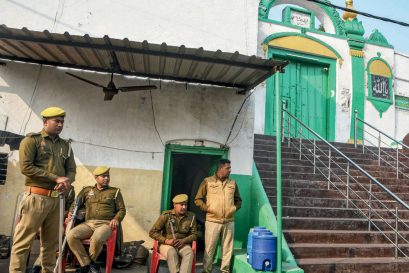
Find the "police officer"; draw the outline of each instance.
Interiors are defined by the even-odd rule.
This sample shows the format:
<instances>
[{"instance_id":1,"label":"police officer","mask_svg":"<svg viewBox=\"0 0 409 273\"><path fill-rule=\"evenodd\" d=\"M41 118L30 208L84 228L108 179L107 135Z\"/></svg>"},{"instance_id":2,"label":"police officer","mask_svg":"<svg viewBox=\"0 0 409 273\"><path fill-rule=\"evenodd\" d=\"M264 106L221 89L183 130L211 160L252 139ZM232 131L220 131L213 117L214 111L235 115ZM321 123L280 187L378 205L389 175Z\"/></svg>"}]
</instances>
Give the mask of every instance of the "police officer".
<instances>
[{"instance_id":1,"label":"police officer","mask_svg":"<svg viewBox=\"0 0 409 273\"><path fill-rule=\"evenodd\" d=\"M229 178L231 170L231 164L230 160L224 159L219 159L218 168L215 175L205 178L199 187L195 200L195 204L202 210L206 212L205 233L205 250L203 263L204 273L211 273L213 264L213 258L219 238L221 237L222 253L221 273L230 273L230 263L233 250L234 226L234 215L241 207L242 201L237 184L234 180Z\"/></svg>"},{"instance_id":2,"label":"police officer","mask_svg":"<svg viewBox=\"0 0 409 273\"><path fill-rule=\"evenodd\" d=\"M42 258L43 273L52 273L55 265L55 251L58 244L58 232L60 227L59 220L59 194L64 192L70 189L71 183L75 180L76 166L73 153L69 142L59 137L64 125L65 111L57 107L50 107L41 112L43 119L43 130L38 133L30 133L22 140L19 150L19 156L21 172L25 177L25 193L20 205L21 211L21 218L15 230L9 268L9 273L25 273L26 261L32 242L40 228L40 233L41 249L40 254Z\"/></svg>"},{"instance_id":3,"label":"police officer","mask_svg":"<svg viewBox=\"0 0 409 273\"><path fill-rule=\"evenodd\" d=\"M94 186L85 187L78 195L85 207L85 222L75 227L67 233L67 241L70 248L77 258L82 267L76 271L81 273L92 272L100 272L99 268L95 263L105 243L111 235L112 230L116 229L125 216L126 212L125 206L120 189L109 186L110 180L110 168L105 166L101 166L96 168L93 172L96 182ZM89 256L80 240L90 238ZM73 205L70 210L72 213Z\"/></svg>"},{"instance_id":4,"label":"police officer","mask_svg":"<svg viewBox=\"0 0 409 273\"><path fill-rule=\"evenodd\" d=\"M192 268L192 264L194 256L193 251L190 244L197 239L197 231L195 217L194 213L187 211L187 206L188 196L185 194L179 194L172 199L174 208L175 209L164 211L155 223L149 233L150 237L158 241L160 245L159 250L162 255L166 257L170 273L190 273Z\"/></svg>"}]
</instances>

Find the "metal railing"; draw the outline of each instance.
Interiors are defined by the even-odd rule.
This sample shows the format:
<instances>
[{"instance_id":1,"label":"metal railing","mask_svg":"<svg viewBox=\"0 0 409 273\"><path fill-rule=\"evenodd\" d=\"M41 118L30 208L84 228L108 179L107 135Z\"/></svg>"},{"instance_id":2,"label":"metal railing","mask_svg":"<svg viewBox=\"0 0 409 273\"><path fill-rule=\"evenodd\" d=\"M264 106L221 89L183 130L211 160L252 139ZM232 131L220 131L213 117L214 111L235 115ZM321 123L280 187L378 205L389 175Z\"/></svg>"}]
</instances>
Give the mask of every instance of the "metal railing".
<instances>
[{"instance_id":1,"label":"metal railing","mask_svg":"<svg viewBox=\"0 0 409 273\"><path fill-rule=\"evenodd\" d=\"M282 142L287 142L287 146L294 149L299 152L299 160L306 160L312 164L313 168L313 174L320 174L326 178L328 189L335 188L345 200L347 208L354 208L364 219L367 223L368 231L372 230L383 235L387 242L393 245L395 252L395 258L402 257L409 258L405 250L408 248L403 244L409 244L408 238L406 238L405 233L409 233L409 226L402 215L407 217L409 214L409 205L380 182L349 157L314 131L299 119L285 109L285 102L282 103ZM381 200L387 196L391 198L388 200Z\"/></svg>"},{"instance_id":2,"label":"metal railing","mask_svg":"<svg viewBox=\"0 0 409 273\"><path fill-rule=\"evenodd\" d=\"M375 156L378 158L378 164L380 167L382 163L391 167L395 170L396 178L400 177L409 179L409 175L405 172L409 170L409 165L405 164L404 161L405 160L409 161L409 156L399 150L399 146L409 151L409 146L408 146L368 123L358 117L358 111L355 111L354 144L356 149L358 146L358 130L362 130L362 153L366 152ZM390 143L386 143L392 141L397 147L393 147ZM369 144L371 146L366 146L365 144ZM376 149L372 148L376 147Z\"/></svg>"}]
</instances>

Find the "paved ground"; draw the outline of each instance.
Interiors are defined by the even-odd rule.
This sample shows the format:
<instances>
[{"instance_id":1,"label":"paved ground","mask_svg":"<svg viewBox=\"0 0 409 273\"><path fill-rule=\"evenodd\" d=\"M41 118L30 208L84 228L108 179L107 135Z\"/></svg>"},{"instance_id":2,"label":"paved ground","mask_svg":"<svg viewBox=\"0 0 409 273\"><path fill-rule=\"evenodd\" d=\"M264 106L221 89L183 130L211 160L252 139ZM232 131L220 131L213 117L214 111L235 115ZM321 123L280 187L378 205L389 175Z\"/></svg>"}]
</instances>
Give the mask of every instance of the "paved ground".
<instances>
[{"instance_id":1,"label":"paved ground","mask_svg":"<svg viewBox=\"0 0 409 273\"><path fill-rule=\"evenodd\" d=\"M131 267L123 269L115 269L115 268L110 272L115 273L146 273L148 272L148 268L145 264L145 266L134 264ZM8 273L9 259L0 259L0 273ZM162 262L158 273L165 273L169 272L166 267L166 263ZM196 273L202 273L202 264L201 262L197 262L197 266ZM29 266L30 265L31 266L35 260L36 256L34 256L30 258ZM67 268L66 272L71 273L75 271L75 269L69 269ZM103 273L105 272L105 268L101 268L101 272ZM214 272L218 272L216 267L216 269L212 271Z\"/></svg>"}]
</instances>

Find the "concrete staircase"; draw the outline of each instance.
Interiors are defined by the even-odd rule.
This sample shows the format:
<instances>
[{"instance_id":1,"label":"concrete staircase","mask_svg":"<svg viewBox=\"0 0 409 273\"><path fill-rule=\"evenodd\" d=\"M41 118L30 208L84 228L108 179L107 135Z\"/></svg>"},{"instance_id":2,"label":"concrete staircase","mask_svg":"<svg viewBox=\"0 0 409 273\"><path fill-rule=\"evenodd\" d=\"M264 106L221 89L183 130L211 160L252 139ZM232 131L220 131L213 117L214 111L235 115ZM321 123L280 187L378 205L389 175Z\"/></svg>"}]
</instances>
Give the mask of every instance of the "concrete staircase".
<instances>
[{"instance_id":1,"label":"concrete staircase","mask_svg":"<svg viewBox=\"0 0 409 273\"><path fill-rule=\"evenodd\" d=\"M332 152L332 158L336 162L332 164L331 180L335 183L328 189L327 177L328 171L323 165L328 162L328 147L322 143L316 142L323 152L319 158L323 163L317 161L317 173L313 174L312 155L305 155L299 160L299 151L294 147L288 148L286 142L282 149L283 230L286 239L300 267L304 269L306 273L365 272L409 272L409 260L400 253L395 260L395 249L385 236L394 242L395 234L390 226L396 226L393 214L397 203L377 186L371 185L374 196L383 202L384 206L376 201L370 202L373 208L372 215L373 220L386 236L382 235L373 225L369 231L367 218L363 214L368 215L368 194L362 187L369 188L369 179L361 174L358 170L351 168L350 172L361 185L350 182L351 187L356 193L349 192L351 201L348 206L345 196L347 187L340 180L346 181L346 161ZM392 167L378 166L378 161L376 155L362 154L362 148L355 149L353 145L338 143L334 145L392 191L405 201L409 201L409 179L396 178L396 172ZM268 197L274 210L276 209L276 168L275 137L260 135L255 135L254 146L254 159ZM409 228L400 222L399 226L402 236L409 240ZM409 212L398 205L400 218L409 220ZM409 256L409 245L404 244L404 240L400 238L399 243L403 252ZM307 147L304 152L312 149L312 145L304 143ZM297 148L299 144L298 140L292 140ZM381 218L388 219L385 223ZM409 227L409 222L404 221ZM326 175L321 174L319 170Z\"/></svg>"}]
</instances>

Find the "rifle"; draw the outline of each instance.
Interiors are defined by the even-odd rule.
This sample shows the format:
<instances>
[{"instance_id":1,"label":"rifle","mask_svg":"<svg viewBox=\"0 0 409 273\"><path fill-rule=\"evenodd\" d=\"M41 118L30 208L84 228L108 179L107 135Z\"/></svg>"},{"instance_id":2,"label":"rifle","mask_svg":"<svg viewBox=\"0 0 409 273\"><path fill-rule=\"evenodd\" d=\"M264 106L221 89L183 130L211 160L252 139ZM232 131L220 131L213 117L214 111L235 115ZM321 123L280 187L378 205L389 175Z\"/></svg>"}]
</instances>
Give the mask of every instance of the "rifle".
<instances>
[{"instance_id":1,"label":"rifle","mask_svg":"<svg viewBox=\"0 0 409 273\"><path fill-rule=\"evenodd\" d=\"M65 236L64 240L61 245L62 232L63 226L62 224L63 220L60 220L60 233L59 249L59 253L55 268L54 269L54 273L63 273L61 265L62 261L62 256L63 258L65 250L67 243L67 237ZM79 209L82 205L82 198L79 198L79 196L77 196L74 202L74 206L72 215L66 227L66 231L70 231L75 222ZM64 210L64 206L61 206L61 201L60 204L60 219L61 219L63 212L61 215L61 210L63 211ZM62 200L64 199L59 199Z\"/></svg>"}]
</instances>

